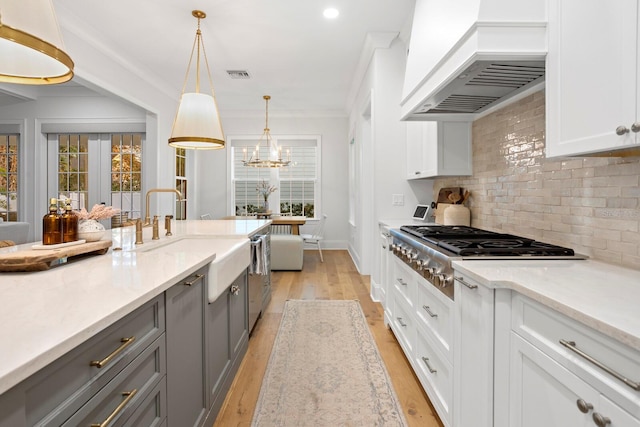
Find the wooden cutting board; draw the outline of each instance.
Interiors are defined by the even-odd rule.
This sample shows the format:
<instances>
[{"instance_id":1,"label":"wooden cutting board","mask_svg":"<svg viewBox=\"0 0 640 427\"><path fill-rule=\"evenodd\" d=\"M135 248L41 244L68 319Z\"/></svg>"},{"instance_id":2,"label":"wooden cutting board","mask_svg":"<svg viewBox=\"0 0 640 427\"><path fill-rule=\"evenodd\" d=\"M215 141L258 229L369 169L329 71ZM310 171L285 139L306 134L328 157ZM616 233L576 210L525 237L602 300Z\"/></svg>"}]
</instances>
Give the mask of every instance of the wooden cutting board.
<instances>
[{"instance_id":1,"label":"wooden cutting board","mask_svg":"<svg viewBox=\"0 0 640 427\"><path fill-rule=\"evenodd\" d=\"M451 204L452 202L448 198L450 194L454 193L458 194L462 196L462 188L458 187L446 187L440 189L438 195L437 203L444 203Z\"/></svg>"},{"instance_id":2,"label":"wooden cutting board","mask_svg":"<svg viewBox=\"0 0 640 427\"><path fill-rule=\"evenodd\" d=\"M112 240L100 240L100 241L84 243L66 247L51 249L29 249L6 253L0 253L0 272L16 272L39 271L47 270L52 266L58 264L67 258L90 254L99 255L105 254L112 244Z\"/></svg>"}]
</instances>

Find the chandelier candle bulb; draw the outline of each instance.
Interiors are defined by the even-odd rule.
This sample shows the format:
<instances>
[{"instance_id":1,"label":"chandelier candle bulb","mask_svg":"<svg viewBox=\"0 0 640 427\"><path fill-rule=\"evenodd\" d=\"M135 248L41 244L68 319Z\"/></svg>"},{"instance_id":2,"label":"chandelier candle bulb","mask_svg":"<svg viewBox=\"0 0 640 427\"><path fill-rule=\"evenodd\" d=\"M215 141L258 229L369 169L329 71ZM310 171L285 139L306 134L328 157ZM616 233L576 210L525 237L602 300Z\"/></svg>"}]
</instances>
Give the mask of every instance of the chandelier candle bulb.
<instances>
[{"instance_id":1,"label":"chandelier candle bulb","mask_svg":"<svg viewBox=\"0 0 640 427\"><path fill-rule=\"evenodd\" d=\"M243 160L243 166L259 168L279 168L288 166L289 162L282 159L282 148L277 145L271 138L270 131L268 124L268 101L272 98L268 95L264 95L263 98L265 101L265 125L264 132L259 141L253 154L249 160ZM264 139L266 152L267 159L260 159L259 153L261 144Z\"/></svg>"}]
</instances>

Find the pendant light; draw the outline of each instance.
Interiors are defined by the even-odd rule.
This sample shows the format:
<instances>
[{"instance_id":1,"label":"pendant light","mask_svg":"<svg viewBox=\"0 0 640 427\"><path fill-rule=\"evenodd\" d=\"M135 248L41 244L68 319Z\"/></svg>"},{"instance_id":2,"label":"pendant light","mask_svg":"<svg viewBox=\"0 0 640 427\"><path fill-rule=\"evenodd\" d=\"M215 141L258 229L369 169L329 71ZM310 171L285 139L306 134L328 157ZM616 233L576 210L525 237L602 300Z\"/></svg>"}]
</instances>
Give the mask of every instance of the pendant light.
<instances>
[{"instance_id":1,"label":"pendant light","mask_svg":"<svg viewBox=\"0 0 640 427\"><path fill-rule=\"evenodd\" d=\"M279 168L287 166L290 164L290 151L287 149L287 160L282 160L282 148L272 141L268 124L268 103L271 97L268 95L264 95L263 98L266 103L266 118L264 132L250 158L248 158L246 147L243 151L243 162L244 166L260 168ZM267 159L260 159L260 145L264 139L267 150Z\"/></svg>"},{"instance_id":2,"label":"pendant light","mask_svg":"<svg viewBox=\"0 0 640 427\"><path fill-rule=\"evenodd\" d=\"M218 109L213 91L213 86L200 28L200 20L205 18L206 14L199 10L195 10L191 13L198 21L198 26L188 65L180 101L170 137L168 141L169 145L176 148L193 149L224 149L225 142ZM212 95L200 92L200 64L201 46ZM193 56L196 51L196 71L195 92L185 93L186 87Z\"/></svg>"},{"instance_id":3,"label":"pendant light","mask_svg":"<svg viewBox=\"0 0 640 427\"><path fill-rule=\"evenodd\" d=\"M62 50L64 46L51 0L0 0L0 82L39 85L55 84L69 81L73 76L74 63L68 55Z\"/></svg>"}]
</instances>

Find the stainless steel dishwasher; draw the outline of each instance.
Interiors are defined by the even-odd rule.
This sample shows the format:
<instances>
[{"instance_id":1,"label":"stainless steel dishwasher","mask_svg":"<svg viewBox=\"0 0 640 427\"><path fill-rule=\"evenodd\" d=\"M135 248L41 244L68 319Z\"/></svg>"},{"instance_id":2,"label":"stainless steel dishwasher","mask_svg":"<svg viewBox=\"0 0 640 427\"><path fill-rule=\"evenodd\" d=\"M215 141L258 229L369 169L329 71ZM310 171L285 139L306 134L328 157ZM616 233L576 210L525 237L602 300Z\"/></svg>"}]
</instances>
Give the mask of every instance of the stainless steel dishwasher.
<instances>
[{"instance_id":1,"label":"stainless steel dishwasher","mask_svg":"<svg viewBox=\"0 0 640 427\"><path fill-rule=\"evenodd\" d=\"M249 305L249 331L251 332L256 322L262 311L265 290L268 289L270 298L270 236L268 232L265 234L259 234L251 237L251 261L249 269L248 289Z\"/></svg>"}]
</instances>

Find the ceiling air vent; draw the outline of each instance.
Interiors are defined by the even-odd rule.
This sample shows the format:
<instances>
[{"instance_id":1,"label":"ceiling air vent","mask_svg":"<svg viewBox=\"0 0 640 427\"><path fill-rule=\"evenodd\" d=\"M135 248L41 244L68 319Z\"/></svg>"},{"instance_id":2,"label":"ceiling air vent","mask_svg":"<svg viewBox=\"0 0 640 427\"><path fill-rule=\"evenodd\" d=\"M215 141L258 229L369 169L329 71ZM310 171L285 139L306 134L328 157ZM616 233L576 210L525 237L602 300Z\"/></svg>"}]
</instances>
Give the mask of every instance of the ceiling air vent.
<instances>
[{"instance_id":1,"label":"ceiling air vent","mask_svg":"<svg viewBox=\"0 0 640 427\"><path fill-rule=\"evenodd\" d=\"M227 74L233 79L249 79L251 78L249 72L245 70L226 70Z\"/></svg>"}]
</instances>

